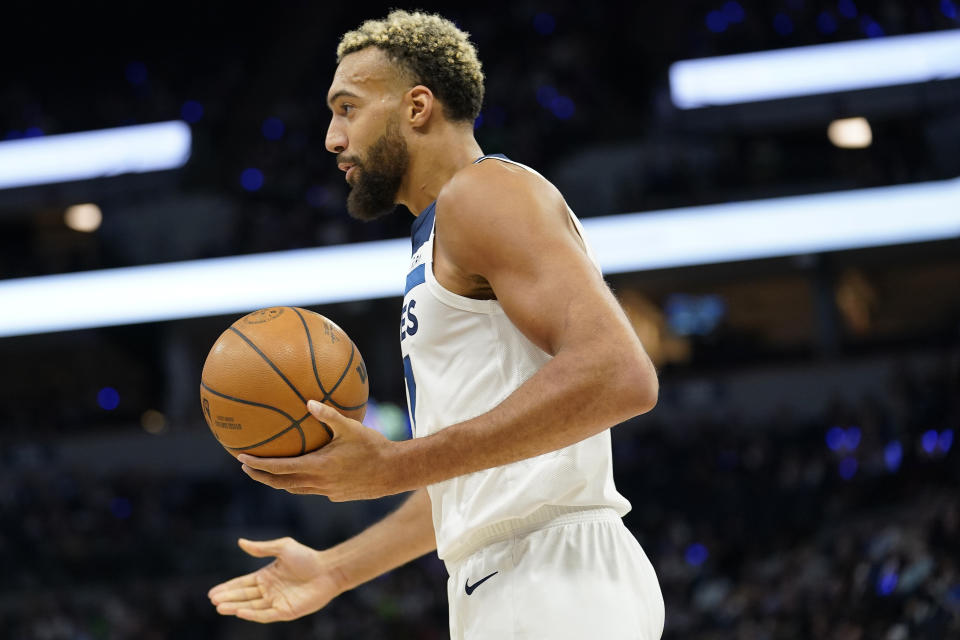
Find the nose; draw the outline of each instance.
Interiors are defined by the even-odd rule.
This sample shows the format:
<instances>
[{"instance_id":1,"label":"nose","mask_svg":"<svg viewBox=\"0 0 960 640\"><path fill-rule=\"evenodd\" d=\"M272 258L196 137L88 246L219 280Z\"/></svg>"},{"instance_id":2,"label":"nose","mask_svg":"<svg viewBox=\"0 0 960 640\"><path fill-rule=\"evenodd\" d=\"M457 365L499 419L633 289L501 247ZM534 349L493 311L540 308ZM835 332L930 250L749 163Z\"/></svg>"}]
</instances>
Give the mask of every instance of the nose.
<instances>
[{"instance_id":1,"label":"nose","mask_svg":"<svg viewBox=\"0 0 960 640\"><path fill-rule=\"evenodd\" d=\"M325 142L326 149L332 153L339 154L346 150L347 146L347 137L342 127L337 126L335 117L329 125Z\"/></svg>"}]
</instances>

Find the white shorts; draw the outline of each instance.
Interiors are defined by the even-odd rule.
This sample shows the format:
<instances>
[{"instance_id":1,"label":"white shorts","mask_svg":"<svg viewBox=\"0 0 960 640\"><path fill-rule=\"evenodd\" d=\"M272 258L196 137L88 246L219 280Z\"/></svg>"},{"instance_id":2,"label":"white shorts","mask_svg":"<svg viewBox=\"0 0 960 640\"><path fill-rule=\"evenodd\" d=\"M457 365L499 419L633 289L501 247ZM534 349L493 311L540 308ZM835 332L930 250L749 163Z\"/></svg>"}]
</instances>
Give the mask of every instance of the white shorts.
<instances>
[{"instance_id":1,"label":"white shorts","mask_svg":"<svg viewBox=\"0 0 960 640\"><path fill-rule=\"evenodd\" d=\"M548 507L533 518L509 525L499 525L485 545L461 559L447 560L451 640L555 640L597 638L608 640L657 640L662 636L665 608L655 571L634 536L627 530L615 510L604 508L571 511Z\"/></svg>"}]
</instances>

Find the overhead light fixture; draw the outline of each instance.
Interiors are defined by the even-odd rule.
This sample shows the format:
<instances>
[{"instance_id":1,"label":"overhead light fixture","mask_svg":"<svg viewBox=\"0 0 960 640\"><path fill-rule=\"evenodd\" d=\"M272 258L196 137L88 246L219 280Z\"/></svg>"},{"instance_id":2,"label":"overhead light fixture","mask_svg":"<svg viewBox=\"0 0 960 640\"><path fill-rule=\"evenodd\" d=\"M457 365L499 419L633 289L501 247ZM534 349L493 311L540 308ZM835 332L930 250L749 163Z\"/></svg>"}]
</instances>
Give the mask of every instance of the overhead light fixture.
<instances>
[{"instance_id":1,"label":"overhead light fixture","mask_svg":"<svg viewBox=\"0 0 960 640\"><path fill-rule=\"evenodd\" d=\"M862 149L871 146L873 138L871 126L865 118L861 117L834 120L828 127L828 138L836 147L848 149Z\"/></svg>"},{"instance_id":2,"label":"overhead light fixture","mask_svg":"<svg viewBox=\"0 0 960 640\"><path fill-rule=\"evenodd\" d=\"M408 238L328 247L0 281L0 309L18 309L17 313L0 314L0 336L5 336L245 312L272 305L314 305L400 296L411 252ZM612 274L956 238L960 238L960 179L591 218L583 220L584 230L605 274ZM324 274L328 277L306 277L302 274Z\"/></svg>"},{"instance_id":3,"label":"overhead light fixture","mask_svg":"<svg viewBox=\"0 0 960 640\"><path fill-rule=\"evenodd\" d=\"M89 203L71 206L65 211L64 218L65 224L70 228L76 231L83 232L92 232L98 229L102 222L102 213L100 208L95 204Z\"/></svg>"},{"instance_id":4,"label":"overhead light fixture","mask_svg":"<svg viewBox=\"0 0 960 640\"><path fill-rule=\"evenodd\" d=\"M181 168L190 157L192 136L189 126L181 120L157 123L0 142L0 189L6 189L107 177L130 173L140 173Z\"/></svg>"},{"instance_id":5,"label":"overhead light fixture","mask_svg":"<svg viewBox=\"0 0 960 640\"><path fill-rule=\"evenodd\" d=\"M717 57L678 61L670 66L669 76L672 101L679 109L691 109L917 83L960 77L960 28L935 32L782 49Z\"/></svg>"}]
</instances>

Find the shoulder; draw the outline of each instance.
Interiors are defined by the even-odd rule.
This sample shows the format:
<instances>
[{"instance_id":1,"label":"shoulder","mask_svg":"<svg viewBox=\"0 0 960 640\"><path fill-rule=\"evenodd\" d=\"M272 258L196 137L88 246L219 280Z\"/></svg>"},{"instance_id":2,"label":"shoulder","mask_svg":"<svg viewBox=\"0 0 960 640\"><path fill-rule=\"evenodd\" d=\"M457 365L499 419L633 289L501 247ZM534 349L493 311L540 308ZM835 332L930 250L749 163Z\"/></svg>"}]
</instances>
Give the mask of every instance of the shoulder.
<instances>
[{"instance_id":1,"label":"shoulder","mask_svg":"<svg viewBox=\"0 0 960 640\"><path fill-rule=\"evenodd\" d=\"M512 163L491 159L463 168L443 188L437 198L435 231L435 251L443 261L455 266L458 272L467 276L479 275L487 279L499 269L554 252L559 247L570 242L573 237L566 202L553 184L538 174Z\"/></svg>"},{"instance_id":2,"label":"shoulder","mask_svg":"<svg viewBox=\"0 0 960 640\"><path fill-rule=\"evenodd\" d=\"M442 215L445 226L452 227L468 226L476 231L487 225L508 222L513 225L536 222L542 214L551 219L566 210L566 205L560 193L553 184L538 174L514 163L492 159L464 167L443 188L437 198L438 217Z\"/></svg>"}]
</instances>

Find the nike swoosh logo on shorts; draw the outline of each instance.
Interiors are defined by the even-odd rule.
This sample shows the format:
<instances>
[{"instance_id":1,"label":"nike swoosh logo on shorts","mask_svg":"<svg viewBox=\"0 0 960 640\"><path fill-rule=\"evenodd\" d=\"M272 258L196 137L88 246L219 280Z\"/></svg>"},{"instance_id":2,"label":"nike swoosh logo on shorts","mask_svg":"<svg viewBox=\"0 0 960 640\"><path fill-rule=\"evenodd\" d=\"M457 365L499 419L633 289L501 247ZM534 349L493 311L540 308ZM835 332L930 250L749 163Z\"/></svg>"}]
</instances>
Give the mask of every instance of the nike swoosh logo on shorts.
<instances>
[{"instance_id":1,"label":"nike swoosh logo on shorts","mask_svg":"<svg viewBox=\"0 0 960 640\"><path fill-rule=\"evenodd\" d=\"M470 596L476 588L489 579L496 575L498 571L492 573L481 579L472 585L469 584L469 578L465 583L465 591L467 596Z\"/></svg>"}]
</instances>

